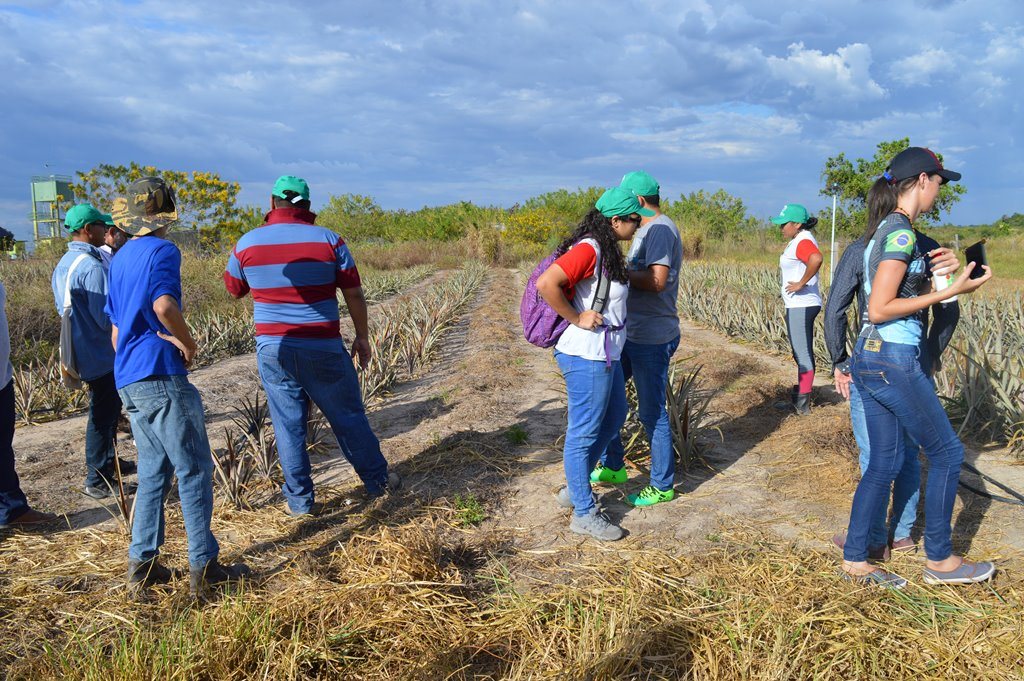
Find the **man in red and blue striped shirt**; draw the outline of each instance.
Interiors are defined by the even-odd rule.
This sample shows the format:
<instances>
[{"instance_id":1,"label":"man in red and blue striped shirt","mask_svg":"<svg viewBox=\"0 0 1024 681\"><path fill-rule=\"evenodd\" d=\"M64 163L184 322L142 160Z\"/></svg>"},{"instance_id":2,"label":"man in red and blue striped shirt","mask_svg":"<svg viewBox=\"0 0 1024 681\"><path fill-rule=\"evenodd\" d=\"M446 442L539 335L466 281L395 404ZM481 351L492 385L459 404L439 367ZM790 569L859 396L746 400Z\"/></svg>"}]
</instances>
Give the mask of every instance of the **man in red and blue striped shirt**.
<instances>
[{"instance_id":1,"label":"man in red and blue striped shirt","mask_svg":"<svg viewBox=\"0 0 1024 681\"><path fill-rule=\"evenodd\" d=\"M329 422L343 452L373 497L399 486L398 475L389 472L378 441L367 420L354 365L341 337L336 288L341 290L357 333L351 347L364 369L370 358L367 308L355 262L341 236L315 224L316 215L310 211L309 188L304 179L284 175L276 181L264 225L243 235L232 251L224 276L226 289L236 298L253 295L259 373L266 392L285 483L282 488L291 515L315 514L313 485L306 445L309 400L316 404Z\"/></svg>"}]
</instances>

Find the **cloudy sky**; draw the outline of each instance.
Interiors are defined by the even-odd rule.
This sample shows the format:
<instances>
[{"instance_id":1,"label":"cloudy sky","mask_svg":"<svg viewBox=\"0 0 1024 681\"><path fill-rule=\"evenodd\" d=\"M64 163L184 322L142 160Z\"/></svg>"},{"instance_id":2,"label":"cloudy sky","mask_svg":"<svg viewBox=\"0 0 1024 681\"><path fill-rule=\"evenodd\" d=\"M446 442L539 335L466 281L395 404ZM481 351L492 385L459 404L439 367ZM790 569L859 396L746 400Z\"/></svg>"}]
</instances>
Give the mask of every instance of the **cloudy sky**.
<instances>
[{"instance_id":1,"label":"cloudy sky","mask_svg":"<svg viewBox=\"0 0 1024 681\"><path fill-rule=\"evenodd\" d=\"M872 156L877 142L902 137L944 153L947 167L963 172L968 194L947 218L959 224L985 222L1024 209L1022 78L1024 71L1024 5L1018 0L814 0L707 2L695 0L623 0L616 3L575 0L420 0L404 2L307 2L79 1L5 4L0 0L0 126L0 223L23 234L29 229L29 178L37 174L64 173L133 160L170 169L215 171L242 184L244 203L264 203L276 175L290 173L309 179L315 207L333 193L371 194L385 208L414 208L460 201L505 205L557 188L615 184L625 171L643 167L660 179L665 197L722 187L743 199L755 215L768 217L788 200L822 208L820 172L828 155Z\"/></svg>"}]
</instances>

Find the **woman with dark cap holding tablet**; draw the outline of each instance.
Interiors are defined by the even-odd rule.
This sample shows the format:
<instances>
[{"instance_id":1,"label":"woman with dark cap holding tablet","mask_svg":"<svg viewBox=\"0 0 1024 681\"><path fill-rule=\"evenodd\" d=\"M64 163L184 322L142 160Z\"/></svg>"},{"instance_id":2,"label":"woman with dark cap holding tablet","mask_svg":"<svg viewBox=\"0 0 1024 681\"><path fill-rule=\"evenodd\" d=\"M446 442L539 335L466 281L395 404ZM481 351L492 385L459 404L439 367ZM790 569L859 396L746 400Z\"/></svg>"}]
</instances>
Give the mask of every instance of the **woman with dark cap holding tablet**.
<instances>
[{"instance_id":1,"label":"woman with dark cap holding tablet","mask_svg":"<svg viewBox=\"0 0 1024 681\"><path fill-rule=\"evenodd\" d=\"M810 396L813 384L815 369L813 350L813 332L814 322L821 309L822 299L819 291L817 274L824 259L811 232L817 222L817 218L810 217L805 207L799 204L786 204L777 217L772 218L773 223L780 226L783 236L790 240L780 259L782 297L786 310L786 325L794 360L797 365L797 383L792 392L793 405L798 415L810 414ZM789 408L788 403L781 403L781 408Z\"/></svg>"},{"instance_id":2,"label":"woman with dark cap holding tablet","mask_svg":"<svg viewBox=\"0 0 1024 681\"><path fill-rule=\"evenodd\" d=\"M852 580L901 589L907 580L867 563L869 534L876 509L887 503L893 480L902 468L905 449L901 441L903 431L923 449L930 462L925 498L925 583L964 584L990 579L996 567L990 562L971 563L952 553L951 520L964 450L941 405L920 351L924 325L922 318L929 307L955 296L973 292L993 276L987 265L981 278L969 279L974 265L970 263L945 290L932 291L930 276L949 272L930 272L928 256L914 233L913 220L933 209L942 183L960 180L961 174L945 169L936 155L928 149L913 146L898 154L867 194L868 216L863 284L868 302L868 318L856 343L851 367L852 379L862 400L869 433L870 461L854 495L844 553L843 572Z\"/></svg>"}]
</instances>

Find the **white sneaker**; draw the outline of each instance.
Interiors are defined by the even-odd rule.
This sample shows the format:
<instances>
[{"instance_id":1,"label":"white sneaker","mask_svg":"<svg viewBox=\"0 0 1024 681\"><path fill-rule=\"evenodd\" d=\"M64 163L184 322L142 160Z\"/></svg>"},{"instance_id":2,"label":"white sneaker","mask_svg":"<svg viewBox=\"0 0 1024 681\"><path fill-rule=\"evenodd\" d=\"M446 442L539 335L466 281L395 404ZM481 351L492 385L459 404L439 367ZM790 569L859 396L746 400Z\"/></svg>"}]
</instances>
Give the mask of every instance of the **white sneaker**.
<instances>
[{"instance_id":1,"label":"white sneaker","mask_svg":"<svg viewBox=\"0 0 1024 681\"><path fill-rule=\"evenodd\" d=\"M612 523L595 507L587 516L578 516L574 515L570 523L570 530L578 534L588 535L603 541L615 541L621 539L624 535L623 529Z\"/></svg>"}]
</instances>

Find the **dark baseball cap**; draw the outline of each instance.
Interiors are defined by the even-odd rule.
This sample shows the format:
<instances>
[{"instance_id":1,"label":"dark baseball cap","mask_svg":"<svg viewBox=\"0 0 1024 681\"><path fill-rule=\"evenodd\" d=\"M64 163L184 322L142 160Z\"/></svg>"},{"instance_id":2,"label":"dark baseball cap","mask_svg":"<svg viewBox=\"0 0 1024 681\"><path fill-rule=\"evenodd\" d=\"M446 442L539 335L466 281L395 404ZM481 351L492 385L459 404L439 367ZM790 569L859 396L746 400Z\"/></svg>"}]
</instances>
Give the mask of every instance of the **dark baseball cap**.
<instances>
[{"instance_id":1,"label":"dark baseball cap","mask_svg":"<svg viewBox=\"0 0 1024 681\"><path fill-rule=\"evenodd\" d=\"M886 170L886 179L893 183L917 176L923 172L929 175L936 174L942 178L942 184L952 181L957 181L961 179L961 173L945 169L936 154L929 149L921 147L909 147L895 156Z\"/></svg>"},{"instance_id":2,"label":"dark baseball cap","mask_svg":"<svg viewBox=\"0 0 1024 681\"><path fill-rule=\"evenodd\" d=\"M141 236L170 225L177 221L178 215L175 204L174 190L158 177L147 177L138 180L129 185L125 196L116 198L113 203L112 216L116 226L130 235Z\"/></svg>"}]
</instances>

